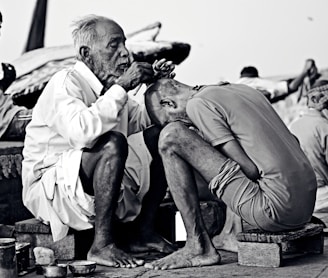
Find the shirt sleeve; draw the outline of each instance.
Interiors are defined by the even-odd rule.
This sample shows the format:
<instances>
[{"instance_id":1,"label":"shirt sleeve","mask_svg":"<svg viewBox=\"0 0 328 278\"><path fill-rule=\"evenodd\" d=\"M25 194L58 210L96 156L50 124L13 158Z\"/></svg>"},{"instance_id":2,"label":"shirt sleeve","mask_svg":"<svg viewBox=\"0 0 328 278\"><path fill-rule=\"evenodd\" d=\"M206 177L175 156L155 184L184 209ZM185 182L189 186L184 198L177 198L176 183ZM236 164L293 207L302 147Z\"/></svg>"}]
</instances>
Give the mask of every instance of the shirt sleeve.
<instances>
[{"instance_id":1,"label":"shirt sleeve","mask_svg":"<svg viewBox=\"0 0 328 278\"><path fill-rule=\"evenodd\" d=\"M227 122L227 118L223 110L221 110L221 107L217 105L215 106L211 103L201 98L193 98L188 101L186 110L188 116L193 123L199 130L202 134L205 140L209 142L213 146L219 145L235 139L231 131Z\"/></svg>"},{"instance_id":2,"label":"shirt sleeve","mask_svg":"<svg viewBox=\"0 0 328 278\"><path fill-rule=\"evenodd\" d=\"M288 92L288 85L287 81L276 81L264 79L259 79L259 84L260 88L258 89L262 89L267 91L270 92L270 98L278 97L279 96Z\"/></svg>"},{"instance_id":3,"label":"shirt sleeve","mask_svg":"<svg viewBox=\"0 0 328 278\"><path fill-rule=\"evenodd\" d=\"M266 91L270 93L270 98L273 98L279 96L288 92L288 85L287 81L277 81L268 79L258 78L246 78L244 82L240 82L242 83L250 86L258 90L262 91Z\"/></svg>"},{"instance_id":4,"label":"shirt sleeve","mask_svg":"<svg viewBox=\"0 0 328 278\"><path fill-rule=\"evenodd\" d=\"M54 95L54 113L48 113L49 119L44 120L62 136L67 139L72 147L79 149L86 147L91 148L98 137L108 131L113 129L117 124L119 120L119 114L120 112L126 104L128 97L124 89L118 85L114 85L102 96L101 96L88 107L82 99L81 86L67 82L57 82L54 79L53 90L57 92Z\"/></svg>"}]
</instances>

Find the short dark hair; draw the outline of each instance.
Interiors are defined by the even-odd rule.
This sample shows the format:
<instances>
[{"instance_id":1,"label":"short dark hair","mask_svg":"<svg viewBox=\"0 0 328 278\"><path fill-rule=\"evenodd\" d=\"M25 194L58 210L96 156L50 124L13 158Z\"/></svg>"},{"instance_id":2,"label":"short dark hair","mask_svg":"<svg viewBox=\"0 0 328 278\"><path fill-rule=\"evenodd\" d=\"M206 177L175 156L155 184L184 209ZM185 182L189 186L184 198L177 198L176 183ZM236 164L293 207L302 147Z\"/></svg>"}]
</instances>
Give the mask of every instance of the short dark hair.
<instances>
[{"instance_id":1,"label":"short dark hair","mask_svg":"<svg viewBox=\"0 0 328 278\"><path fill-rule=\"evenodd\" d=\"M259 77L258 70L253 66L247 66L242 69L240 73L240 77Z\"/></svg>"},{"instance_id":2,"label":"short dark hair","mask_svg":"<svg viewBox=\"0 0 328 278\"><path fill-rule=\"evenodd\" d=\"M2 16L1 10L0 12L0 22L2 22L3 21Z\"/></svg>"}]
</instances>

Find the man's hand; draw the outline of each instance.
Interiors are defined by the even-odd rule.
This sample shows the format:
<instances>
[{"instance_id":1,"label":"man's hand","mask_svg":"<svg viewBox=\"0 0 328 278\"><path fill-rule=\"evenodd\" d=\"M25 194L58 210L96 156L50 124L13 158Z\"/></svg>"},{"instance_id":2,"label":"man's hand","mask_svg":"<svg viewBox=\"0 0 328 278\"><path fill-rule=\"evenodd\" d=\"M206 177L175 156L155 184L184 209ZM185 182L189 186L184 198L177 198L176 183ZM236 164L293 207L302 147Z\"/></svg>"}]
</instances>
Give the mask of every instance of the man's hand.
<instances>
[{"instance_id":1,"label":"man's hand","mask_svg":"<svg viewBox=\"0 0 328 278\"><path fill-rule=\"evenodd\" d=\"M168 61L164 58L158 61L156 60L153 64L153 68L155 73L155 77L156 79L163 78L173 78L175 77L175 73L173 72L175 68L175 66L172 61Z\"/></svg>"},{"instance_id":2,"label":"man's hand","mask_svg":"<svg viewBox=\"0 0 328 278\"><path fill-rule=\"evenodd\" d=\"M309 95L310 101L308 105L311 108L313 108L319 111L321 111L328 108L328 97L327 93L323 92L317 92L315 91Z\"/></svg>"},{"instance_id":3,"label":"man's hand","mask_svg":"<svg viewBox=\"0 0 328 278\"><path fill-rule=\"evenodd\" d=\"M316 66L315 61L312 59L307 59L305 63L304 70L303 68L303 73L308 76L309 76L310 80L314 79L317 75L318 74L318 70Z\"/></svg>"},{"instance_id":4,"label":"man's hand","mask_svg":"<svg viewBox=\"0 0 328 278\"><path fill-rule=\"evenodd\" d=\"M115 83L121 86L127 91L134 89L138 85L142 83L147 83L151 82L154 78L154 71L152 65L146 62L133 62L129 68L117 79L116 79Z\"/></svg>"}]
</instances>

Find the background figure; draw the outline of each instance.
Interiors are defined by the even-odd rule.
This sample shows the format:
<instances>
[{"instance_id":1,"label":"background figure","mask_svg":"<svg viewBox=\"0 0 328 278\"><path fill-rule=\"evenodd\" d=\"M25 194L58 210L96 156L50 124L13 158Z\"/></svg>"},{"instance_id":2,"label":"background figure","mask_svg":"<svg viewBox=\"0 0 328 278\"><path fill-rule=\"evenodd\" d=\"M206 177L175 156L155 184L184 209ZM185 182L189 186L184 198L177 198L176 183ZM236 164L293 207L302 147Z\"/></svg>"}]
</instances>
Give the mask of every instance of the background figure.
<instances>
[{"instance_id":1,"label":"background figure","mask_svg":"<svg viewBox=\"0 0 328 278\"><path fill-rule=\"evenodd\" d=\"M294 136L290 132L267 100L260 92L246 85L224 83L220 85L200 86L192 87L171 79L160 79L146 90L146 106L153 121L164 127L160 134L159 147L170 192L183 219L187 233L187 241L183 248L164 258L144 266L155 269L166 269L217 264L220 258L204 226L199 206L198 191L193 174L193 168L205 179L212 194L223 201L233 213L227 215L227 220L220 236L223 244L231 243L231 250L237 251L236 232L241 231L241 218L253 227L272 232L297 229L310 221L314 206L317 185L314 172L309 162Z\"/></svg>"},{"instance_id":2,"label":"background figure","mask_svg":"<svg viewBox=\"0 0 328 278\"><path fill-rule=\"evenodd\" d=\"M285 98L292 93L296 92L302 84L305 77L317 71L314 61L311 59L306 60L304 68L300 74L294 78L286 81L276 81L268 79L262 78L259 75L257 68L252 66L244 67L241 71L240 75L240 79L235 82L238 84L244 84L256 89L262 92L269 100L272 103L276 102Z\"/></svg>"},{"instance_id":3,"label":"background figure","mask_svg":"<svg viewBox=\"0 0 328 278\"><path fill-rule=\"evenodd\" d=\"M11 95L5 95L5 92L10 85L15 80L16 76L15 68L11 65L7 63L1 63L0 74L0 123L1 121L0 130L0 140L17 140L21 141L24 140L25 134L25 129L31 118L32 111L22 106L18 106L14 104ZM0 13L0 30L2 26L3 18L1 12Z\"/></svg>"},{"instance_id":4,"label":"background figure","mask_svg":"<svg viewBox=\"0 0 328 278\"><path fill-rule=\"evenodd\" d=\"M291 123L290 128L291 132L298 138L301 146L311 163L315 172L318 186L314 211L314 216L318 217L328 225L328 116L327 110L328 106L328 80L319 79L312 85L312 89L307 92L307 103L308 109L297 119Z\"/></svg>"}]
</instances>

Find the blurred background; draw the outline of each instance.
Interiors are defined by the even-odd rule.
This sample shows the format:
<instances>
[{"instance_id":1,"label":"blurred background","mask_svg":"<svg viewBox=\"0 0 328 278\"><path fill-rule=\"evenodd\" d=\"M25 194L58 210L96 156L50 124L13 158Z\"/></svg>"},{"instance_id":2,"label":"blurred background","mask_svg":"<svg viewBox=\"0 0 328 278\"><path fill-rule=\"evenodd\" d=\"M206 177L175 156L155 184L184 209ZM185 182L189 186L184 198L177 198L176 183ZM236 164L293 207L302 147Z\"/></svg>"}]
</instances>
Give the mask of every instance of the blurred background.
<instances>
[{"instance_id":1,"label":"blurred background","mask_svg":"<svg viewBox=\"0 0 328 278\"><path fill-rule=\"evenodd\" d=\"M191 44L191 50L188 58L176 68L177 79L192 85L214 83L224 80L234 81L238 79L241 68L248 65L253 65L257 67L261 76L275 76L297 74L301 71L306 58L313 58L316 62L319 69L327 67L328 41L327 31L328 21L328 1L324 0L170 0L162 1L152 0L48 0L45 37L44 46L55 46L72 44L70 23L77 17L91 13L107 16L117 21L127 33L133 32L157 21L162 22L162 28L156 40L179 41ZM0 9L3 15L3 21L0 40L0 62L10 62L18 58L23 52L26 44L35 6L37 0L1 0Z\"/></svg>"}]
</instances>

